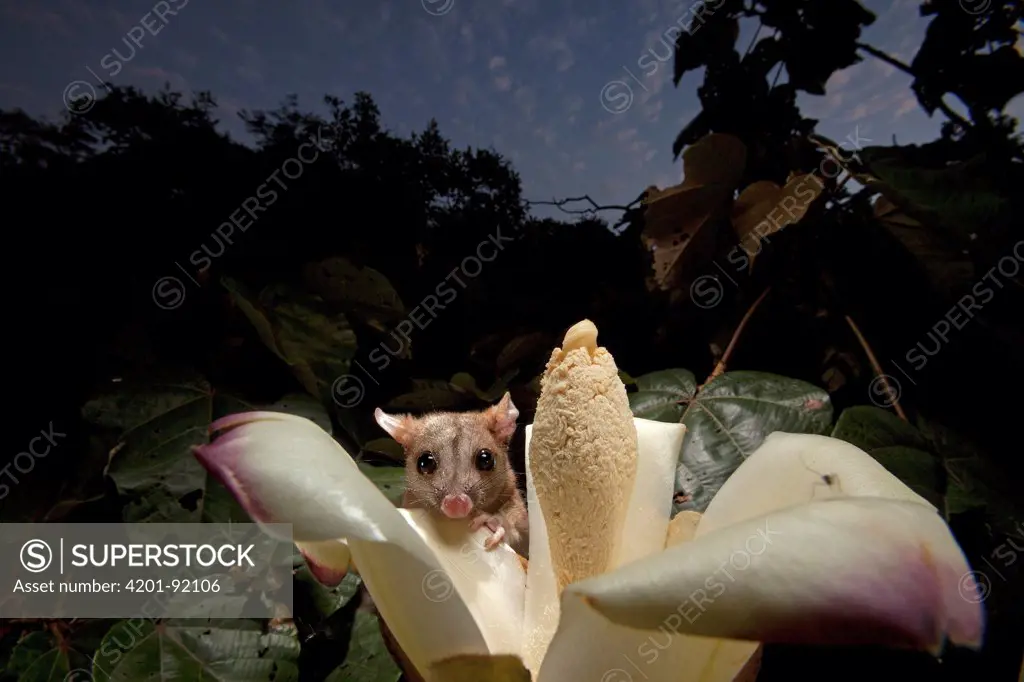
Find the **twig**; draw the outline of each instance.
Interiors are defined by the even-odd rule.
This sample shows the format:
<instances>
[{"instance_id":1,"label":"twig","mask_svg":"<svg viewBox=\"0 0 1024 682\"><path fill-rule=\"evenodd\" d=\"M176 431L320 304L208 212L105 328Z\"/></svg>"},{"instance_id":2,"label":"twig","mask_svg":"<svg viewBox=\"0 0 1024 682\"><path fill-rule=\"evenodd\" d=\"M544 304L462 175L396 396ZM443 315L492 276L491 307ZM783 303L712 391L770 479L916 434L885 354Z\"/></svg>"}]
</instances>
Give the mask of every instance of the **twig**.
<instances>
[{"instance_id":1,"label":"twig","mask_svg":"<svg viewBox=\"0 0 1024 682\"><path fill-rule=\"evenodd\" d=\"M898 394L892 388L888 380L888 376L884 373L871 348L863 335L851 317L847 315L845 319L854 333L866 354L876 376L881 382L887 395L892 401L892 407L900 418L905 421L909 422L907 416L898 402Z\"/></svg>"},{"instance_id":2,"label":"twig","mask_svg":"<svg viewBox=\"0 0 1024 682\"><path fill-rule=\"evenodd\" d=\"M559 200L545 201L526 201L526 205L545 205L557 207L564 212L570 214L587 214L610 210L627 211L631 210L637 206L642 200L646 191L628 205L602 205L597 203L588 195L584 195L577 197L572 197ZM565 208L566 204L584 201L589 203L592 208L578 209L571 209Z\"/></svg>"},{"instance_id":3,"label":"twig","mask_svg":"<svg viewBox=\"0 0 1024 682\"><path fill-rule=\"evenodd\" d=\"M727 363L730 357L734 351L742 332L757 308L766 297L772 288L768 286L753 304L749 308L744 315L733 334L731 339L721 358L702 386L708 383L725 372Z\"/></svg>"},{"instance_id":4,"label":"twig","mask_svg":"<svg viewBox=\"0 0 1024 682\"><path fill-rule=\"evenodd\" d=\"M916 78L918 77L912 67L872 46L862 43L856 43L856 47L896 68L901 71ZM938 100L938 108L952 121L960 125L966 130L972 127L971 123L951 109L940 97Z\"/></svg>"},{"instance_id":5,"label":"twig","mask_svg":"<svg viewBox=\"0 0 1024 682\"><path fill-rule=\"evenodd\" d=\"M628 205L600 205L587 195L576 197L571 197L559 200L545 201L525 201L526 206L545 205L557 207L564 213L574 215L592 215L604 211L617 210L623 213L615 224L609 227L609 231L618 236L625 228L620 231L619 227L625 224L630 211L636 208L638 204L642 204L648 192L646 188L641 194ZM589 203L592 208L580 209L569 209L565 207L567 203L585 201Z\"/></svg>"}]
</instances>

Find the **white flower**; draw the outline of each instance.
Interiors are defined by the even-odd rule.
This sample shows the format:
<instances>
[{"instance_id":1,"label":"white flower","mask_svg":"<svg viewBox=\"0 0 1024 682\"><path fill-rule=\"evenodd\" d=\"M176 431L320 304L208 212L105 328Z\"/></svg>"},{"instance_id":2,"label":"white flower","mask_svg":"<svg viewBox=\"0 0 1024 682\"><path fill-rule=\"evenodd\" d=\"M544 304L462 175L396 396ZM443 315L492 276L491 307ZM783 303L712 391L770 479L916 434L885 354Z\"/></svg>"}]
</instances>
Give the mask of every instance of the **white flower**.
<instances>
[{"instance_id":1,"label":"white flower","mask_svg":"<svg viewBox=\"0 0 1024 682\"><path fill-rule=\"evenodd\" d=\"M505 545L483 550L487 528L471 534L465 521L436 520L421 511L396 509L330 435L305 418L278 413L252 412L223 418L210 427L219 435L195 453L259 523L291 523L295 541L320 579L337 580L353 562L395 639L414 666L429 680L438 663L459 655L518 655L539 682L733 680L755 673L760 643L871 643L939 652L946 641L975 647L980 645L984 620L980 599L964 599L962 578L971 569L937 510L856 446L824 436L775 433L735 471L702 516L683 513L670 523L675 465L685 430L681 425L634 419L638 438L637 470L615 561L606 574L569 584L558 599L544 520L529 477L530 566ZM532 425L526 427L528 459Z\"/></svg>"}]
</instances>

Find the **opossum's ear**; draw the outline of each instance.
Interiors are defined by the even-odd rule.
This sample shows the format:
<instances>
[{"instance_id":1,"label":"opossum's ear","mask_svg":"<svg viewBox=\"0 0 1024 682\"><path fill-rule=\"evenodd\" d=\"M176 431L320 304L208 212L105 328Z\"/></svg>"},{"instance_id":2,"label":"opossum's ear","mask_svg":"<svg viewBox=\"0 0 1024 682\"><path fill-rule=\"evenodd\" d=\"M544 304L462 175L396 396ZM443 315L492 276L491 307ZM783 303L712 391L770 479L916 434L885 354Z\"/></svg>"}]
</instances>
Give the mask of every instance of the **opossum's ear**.
<instances>
[{"instance_id":1,"label":"opossum's ear","mask_svg":"<svg viewBox=\"0 0 1024 682\"><path fill-rule=\"evenodd\" d=\"M414 419L408 415L393 415L386 413L379 408L376 408L374 414L375 419L379 426L384 430L395 440L404 447L411 437L411 429Z\"/></svg>"},{"instance_id":2,"label":"opossum's ear","mask_svg":"<svg viewBox=\"0 0 1024 682\"><path fill-rule=\"evenodd\" d=\"M516 421L520 413L513 403L509 392L506 392L499 403L487 409L486 413L489 419L488 425L491 430L499 440L508 441L513 435L516 428Z\"/></svg>"}]
</instances>

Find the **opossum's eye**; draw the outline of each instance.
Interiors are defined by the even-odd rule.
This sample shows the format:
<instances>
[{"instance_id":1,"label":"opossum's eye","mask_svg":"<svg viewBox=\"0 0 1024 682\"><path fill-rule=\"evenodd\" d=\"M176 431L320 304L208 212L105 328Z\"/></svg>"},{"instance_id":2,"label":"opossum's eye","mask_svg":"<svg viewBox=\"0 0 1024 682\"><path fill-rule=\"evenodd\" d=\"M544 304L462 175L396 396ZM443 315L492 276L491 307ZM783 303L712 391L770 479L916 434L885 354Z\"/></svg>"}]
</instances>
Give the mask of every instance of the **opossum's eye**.
<instances>
[{"instance_id":1,"label":"opossum's eye","mask_svg":"<svg viewBox=\"0 0 1024 682\"><path fill-rule=\"evenodd\" d=\"M488 449L482 449L476 454L475 464L477 469L481 471L490 471L494 469L495 462L493 454Z\"/></svg>"},{"instance_id":2,"label":"opossum's eye","mask_svg":"<svg viewBox=\"0 0 1024 682\"><path fill-rule=\"evenodd\" d=\"M417 461L417 469L420 474L427 475L434 473L437 468L437 460L433 453L426 451L420 455Z\"/></svg>"}]
</instances>

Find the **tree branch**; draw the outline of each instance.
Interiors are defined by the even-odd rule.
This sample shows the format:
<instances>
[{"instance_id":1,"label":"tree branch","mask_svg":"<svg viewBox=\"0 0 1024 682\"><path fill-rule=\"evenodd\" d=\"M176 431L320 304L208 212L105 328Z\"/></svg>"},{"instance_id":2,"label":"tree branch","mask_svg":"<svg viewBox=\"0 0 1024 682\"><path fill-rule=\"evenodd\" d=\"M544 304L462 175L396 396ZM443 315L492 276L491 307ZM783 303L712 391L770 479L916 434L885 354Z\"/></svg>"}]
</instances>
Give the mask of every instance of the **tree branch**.
<instances>
[{"instance_id":1,"label":"tree branch","mask_svg":"<svg viewBox=\"0 0 1024 682\"><path fill-rule=\"evenodd\" d=\"M628 213L642 203L648 192L645 188L639 196L627 205L604 205L596 203L588 194L577 197L571 197L559 200L543 201L536 201L524 200L527 208L541 205L552 206L556 207L564 213L572 215L591 215L605 211L621 211L622 214L616 223L608 228L616 236L622 233L617 229L624 224ZM584 201L590 204L590 208L576 209L566 208L567 204Z\"/></svg>"},{"instance_id":2,"label":"tree branch","mask_svg":"<svg viewBox=\"0 0 1024 682\"><path fill-rule=\"evenodd\" d=\"M641 203L646 192L646 189L640 196L628 205L602 205L597 203L588 195L584 195L577 197L571 197L559 200L543 201L526 201L527 206L540 205L546 205L556 207L568 214L588 214L611 210L628 211L634 208ZM570 209L565 207L567 204L584 201L589 203L591 207L582 209Z\"/></svg>"},{"instance_id":3,"label":"tree branch","mask_svg":"<svg viewBox=\"0 0 1024 682\"><path fill-rule=\"evenodd\" d=\"M918 77L912 67L872 46L862 43L856 43L856 47L876 58L881 60L903 72L915 78ZM972 124L966 119L955 112L940 97L938 100L938 108L946 115L948 119L962 126L965 130L971 128Z\"/></svg>"},{"instance_id":4,"label":"tree branch","mask_svg":"<svg viewBox=\"0 0 1024 682\"><path fill-rule=\"evenodd\" d=\"M888 376L884 373L871 348L861 332L850 316L844 316L846 321L853 331L866 355L878 380L880 381L889 400L891 400L891 405L899 417L905 422L909 422L907 416L899 404L898 400L899 394L891 386L888 380Z\"/></svg>"},{"instance_id":5,"label":"tree branch","mask_svg":"<svg viewBox=\"0 0 1024 682\"><path fill-rule=\"evenodd\" d=\"M749 308L744 315L733 334L731 339L721 358L702 386L708 383L725 372L727 363L735 349L742 332L757 308L770 292L771 288L769 285L753 304Z\"/></svg>"}]
</instances>

